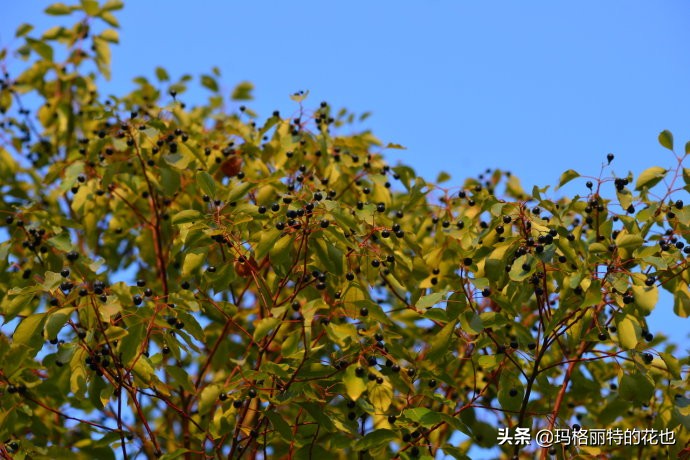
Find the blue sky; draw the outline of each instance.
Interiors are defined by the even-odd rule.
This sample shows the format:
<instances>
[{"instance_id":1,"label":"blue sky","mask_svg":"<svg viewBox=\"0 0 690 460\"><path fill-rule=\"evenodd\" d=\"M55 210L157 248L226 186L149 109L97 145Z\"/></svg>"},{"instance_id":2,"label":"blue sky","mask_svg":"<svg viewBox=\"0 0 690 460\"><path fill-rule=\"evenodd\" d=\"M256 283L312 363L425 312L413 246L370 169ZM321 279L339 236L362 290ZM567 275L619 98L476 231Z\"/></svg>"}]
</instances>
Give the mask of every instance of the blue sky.
<instances>
[{"instance_id":1,"label":"blue sky","mask_svg":"<svg viewBox=\"0 0 690 460\"><path fill-rule=\"evenodd\" d=\"M364 125L385 142L403 143L408 149L388 152L389 161L408 163L432 181L442 169L452 174L455 185L489 167L507 169L520 177L524 186L555 184L561 172L571 168L596 177L608 152L616 154L611 170L617 175L638 174L649 166L672 166L674 157L656 142L660 130L671 129L680 149L690 138L690 8L681 0L655 2L632 0L557 2L543 0L526 2L504 1L475 2L437 1L262 2L196 1L169 0L164 2L131 1L117 15L121 23L121 44L113 49L113 79L106 87L115 94L132 88L131 79L138 75L152 76L155 66L165 66L173 76L205 73L216 65L223 73L222 83L228 94L236 84L247 79L255 84L255 101L247 105L264 117L277 108L285 116L297 110L289 95L300 89L311 91L305 105L316 107L322 99L356 113L374 112ZM42 28L65 19L46 18L40 13L49 1L15 2L5 2L0 23L0 46L12 45L15 26L29 21ZM664 297L651 319L652 333L665 332L687 349L688 322L674 317L669 297ZM587 194L583 178L565 189L567 193ZM183 99L200 102L204 90L190 91Z\"/></svg>"}]
</instances>

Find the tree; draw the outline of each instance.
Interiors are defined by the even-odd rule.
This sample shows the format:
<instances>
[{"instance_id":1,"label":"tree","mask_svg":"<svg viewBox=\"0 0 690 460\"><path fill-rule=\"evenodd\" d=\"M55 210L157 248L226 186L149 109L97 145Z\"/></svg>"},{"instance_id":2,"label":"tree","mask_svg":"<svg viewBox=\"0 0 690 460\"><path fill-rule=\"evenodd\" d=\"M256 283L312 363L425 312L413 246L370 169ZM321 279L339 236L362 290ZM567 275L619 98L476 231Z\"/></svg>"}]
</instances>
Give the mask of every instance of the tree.
<instances>
[{"instance_id":1,"label":"tree","mask_svg":"<svg viewBox=\"0 0 690 460\"><path fill-rule=\"evenodd\" d=\"M646 325L663 289L672 295L675 314L685 319L690 313L687 233L690 210L679 197L690 189L690 171L682 164L690 149L675 154L672 134L664 130L658 138L677 160L671 168L651 167L637 176L584 178L568 169L557 184L586 179L586 195L551 199L544 187L526 193L512 174L495 169L450 188L427 182L406 165L388 166L382 152L402 146L382 143L371 133L337 134L354 116L323 103L311 109L305 92L292 95L300 115L292 120L275 113L263 121L246 106L228 110L215 71L199 79L211 94L204 104L190 108L182 101L190 76L173 83L164 69L156 68L156 84L141 76L130 94L106 98L99 92L100 76L110 77L109 46L118 41L116 11L124 5L118 0L83 0L77 5L53 4L45 13L77 17L77 23L37 34L25 23L15 33L24 41L15 52L27 62L21 73L4 75L1 82L0 211L6 235L0 246L0 305L4 322L0 343L0 453L7 458L272 458L309 458L328 454L337 458L430 458L442 454L463 459L472 447L494 448L505 457L600 455L633 458L688 454L690 419L686 355ZM570 436L592 429L654 430L656 442L568 446L519 445L522 427L533 440L538 430L571 429ZM252 85L245 82L234 88L232 108L251 99Z\"/></svg>"}]
</instances>

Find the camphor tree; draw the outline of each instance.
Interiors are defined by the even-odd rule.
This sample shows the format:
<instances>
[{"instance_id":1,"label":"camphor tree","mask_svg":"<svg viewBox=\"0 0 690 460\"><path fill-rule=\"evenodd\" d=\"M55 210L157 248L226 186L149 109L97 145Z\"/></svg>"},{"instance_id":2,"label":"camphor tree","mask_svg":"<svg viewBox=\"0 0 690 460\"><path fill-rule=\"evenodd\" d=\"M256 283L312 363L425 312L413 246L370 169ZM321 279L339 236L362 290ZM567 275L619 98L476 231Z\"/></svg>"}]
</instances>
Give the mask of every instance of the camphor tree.
<instances>
[{"instance_id":1,"label":"camphor tree","mask_svg":"<svg viewBox=\"0 0 690 460\"><path fill-rule=\"evenodd\" d=\"M85 0L77 5L52 4L45 12L76 21L38 34L27 24L17 28L18 49L2 51L2 65L23 58L1 81L0 210L4 230L0 250L0 306L4 324L0 338L0 455L4 458L362 458L468 458L470 448L487 448L502 458L657 458L689 454L688 356L647 325L663 289L681 319L690 314L687 236L690 208L684 205L690 174L683 164L690 146L678 154L669 131L658 136L672 167L653 166L637 176L613 177L605 162L601 175L587 179L566 170L558 185L581 180L583 195L550 199L545 188L524 192L517 178L497 169L448 188L427 182L406 166L388 166L381 153L399 145L382 143L369 132L339 136L337 128L353 120L353 115L293 94L296 115L259 118L240 102L251 99L251 84L239 84L229 99L219 90L218 71L199 79L211 96L198 107L183 103L188 75L175 82L159 67L154 82L137 77L132 93L106 97L97 86L109 73L109 46L118 41L116 12L122 2ZM677 442L665 445L536 446L502 442L498 428L528 429L636 429L671 430Z\"/></svg>"}]
</instances>

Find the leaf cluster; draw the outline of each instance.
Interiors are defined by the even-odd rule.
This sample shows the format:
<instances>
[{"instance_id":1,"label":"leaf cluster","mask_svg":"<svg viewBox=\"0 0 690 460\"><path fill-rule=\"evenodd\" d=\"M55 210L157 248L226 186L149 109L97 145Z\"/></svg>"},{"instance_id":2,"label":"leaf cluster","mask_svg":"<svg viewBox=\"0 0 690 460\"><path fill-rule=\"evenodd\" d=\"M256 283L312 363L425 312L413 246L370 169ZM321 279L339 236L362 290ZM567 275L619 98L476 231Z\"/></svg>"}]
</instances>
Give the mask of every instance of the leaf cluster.
<instances>
[{"instance_id":1,"label":"leaf cluster","mask_svg":"<svg viewBox=\"0 0 690 460\"><path fill-rule=\"evenodd\" d=\"M371 133L339 134L355 117L324 102L310 109L307 92L293 95L296 113L262 119L246 106L254 88L244 81L226 96L218 68L198 79L210 95L205 103L191 107L183 100L191 75L173 81L162 67L155 70L155 81L139 76L130 94L104 97L98 85L110 75L110 45L118 41L116 12L122 2L85 0L76 5L53 4L45 13L76 18L75 24L34 35L30 24L17 28L23 44L13 52L27 63L17 74L6 73L1 80L0 211L5 238L0 245L0 364L0 454L12 458L128 458L140 452L151 458L310 458L324 454L341 458L434 458L438 453L465 459L471 447L499 448L507 458L520 453L518 446L497 445L497 426L558 429L577 423L588 428L673 429L681 441L689 430L687 357L647 323L664 294L679 319L690 315L687 235L690 211L680 198L690 189L690 171L683 164L689 148L669 167L654 166L638 176L614 177L587 177L586 194L552 199L546 187L526 192L511 173L493 169L448 188L423 180L409 166L387 164L384 151L403 146L383 143ZM572 447L562 454L639 456L639 446ZM642 455L679 454L686 447L646 445ZM673 137L665 130L658 140L673 152ZM562 175L559 187L581 176L571 169Z\"/></svg>"}]
</instances>

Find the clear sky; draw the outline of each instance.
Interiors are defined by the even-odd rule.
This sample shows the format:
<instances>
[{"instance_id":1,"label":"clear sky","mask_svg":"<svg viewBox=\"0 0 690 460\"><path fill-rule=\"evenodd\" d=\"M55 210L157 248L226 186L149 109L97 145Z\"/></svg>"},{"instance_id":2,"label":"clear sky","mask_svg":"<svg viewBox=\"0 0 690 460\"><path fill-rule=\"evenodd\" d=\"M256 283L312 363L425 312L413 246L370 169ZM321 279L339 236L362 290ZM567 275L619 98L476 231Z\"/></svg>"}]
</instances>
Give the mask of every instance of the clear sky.
<instances>
[{"instance_id":1,"label":"clear sky","mask_svg":"<svg viewBox=\"0 0 690 460\"><path fill-rule=\"evenodd\" d=\"M576 2L532 1L354 1L342 2L304 1L129 1L117 15L122 25L121 44L113 50L113 79L107 86L113 94L131 89L131 79L138 75L153 76L154 66L163 65L174 77L186 73L198 75L217 65L223 73L222 83L228 93L239 81L248 80L255 84L255 101L247 105L264 117L277 108L286 116L297 108L288 96L298 90L311 90L306 105L316 107L322 99L357 113L374 112L364 125L384 141L404 144L408 150L388 152L390 162L404 161L432 181L441 169L451 173L456 184L488 167L508 169L521 178L524 186L556 184L560 173L569 168L597 176L608 152L616 154L612 169L619 176L631 171L636 175L649 166L672 166L673 156L657 144L657 134L664 129L672 130L680 151L690 136L690 9L686 1L586 0ZM11 45L16 25L29 21L41 28L65 18L47 19L40 13L49 1L5 1L0 19L0 46ZM666 332L686 349L689 321L675 318L669 297L663 297L651 321L653 333ZM587 194L583 179L567 189L569 193ZM200 101L204 90L192 91L183 99Z\"/></svg>"}]
</instances>

